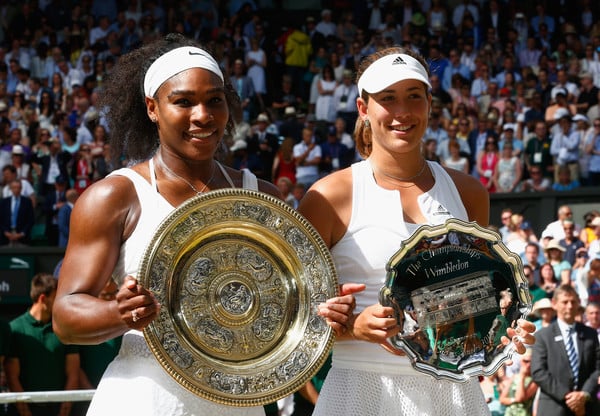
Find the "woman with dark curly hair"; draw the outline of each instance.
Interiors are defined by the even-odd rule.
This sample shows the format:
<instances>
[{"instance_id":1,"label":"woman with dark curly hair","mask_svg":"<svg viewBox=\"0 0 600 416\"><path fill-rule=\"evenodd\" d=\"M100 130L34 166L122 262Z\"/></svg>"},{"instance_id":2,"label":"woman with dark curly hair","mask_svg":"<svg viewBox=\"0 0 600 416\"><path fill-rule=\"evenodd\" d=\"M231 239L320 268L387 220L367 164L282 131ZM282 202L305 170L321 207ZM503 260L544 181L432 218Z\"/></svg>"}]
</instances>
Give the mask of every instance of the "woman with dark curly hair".
<instances>
[{"instance_id":1,"label":"woman with dark curly hair","mask_svg":"<svg viewBox=\"0 0 600 416\"><path fill-rule=\"evenodd\" d=\"M142 330L158 316L160 306L151 291L135 280L141 257L157 226L167 215L191 197L212 190L231 187L255 189L280 197L276 186L257 178L247 170L238 171L220 164L214 157L223 137L233 129L232 114L239 101L227 78L211 55L195 43L179 35L169 35L163 39L146 45L123 56L103 86L100 108L106 108L111 135L109 140L115 155L129 160L130 164L88 187L78 200L72 212L69 242L61 269L53 315L55 332L67 344L96 344L123 335L121 350L101 379L87 415L117 416L146 415L263 415L263 407L230 407L200 398L177 383L161 366L147 345ZM117 282L119 289L114 300L100 299L99 294L111 278Z\"/></svg>"}]
</instances>

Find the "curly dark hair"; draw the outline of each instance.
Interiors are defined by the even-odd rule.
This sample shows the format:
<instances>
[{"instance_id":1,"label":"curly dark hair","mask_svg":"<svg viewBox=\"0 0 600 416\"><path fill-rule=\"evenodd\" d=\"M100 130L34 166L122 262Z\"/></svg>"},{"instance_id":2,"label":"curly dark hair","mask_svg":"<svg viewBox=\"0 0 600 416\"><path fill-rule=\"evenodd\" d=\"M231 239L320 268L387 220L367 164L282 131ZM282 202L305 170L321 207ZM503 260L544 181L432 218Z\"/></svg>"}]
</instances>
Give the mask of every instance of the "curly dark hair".
<instances>
[{"instance_id":1,"label":"curly dark hair","mask_svg":"<svg viewBox=\"0 0 600 416\"><path fill-rule=\"evenodd\" d=\"M145 102L145 96L143 88L144 77L151 64L158 58L171 50L185 46L193 46L202 48L211 53L214 52L202 46L195 41L177 33L172 33L159 40L142 46L122 56L107 77L103 87L99 92L98 103L105 113L110 133L110 140L112 155L115 160L123 158L130 161L141 161L150 158L156 150L159 144L159 139L157 127L148 117ZM225 95L229 110L229 119L226 126L226 134L234 134L234 117L240 106L240 100L226 73L223 73L224 79Z\"/></svg>"},{"instance_id":2,"label":"curly dark hair","mask_svg":"<svg viewBox=\"0 0 600 416\"><path fill-rule=\"evenodd\" d=\"M393 54L403 54L408 55L416 59L425 69L428 75L430 76L429 67L425 59L419 54L410 49L402 47L391 47L377 51L361 60L356 76L356 83L369 66L382 57ZM361 117L357 117L355 126L354 135L357 150L361 156L365 158L369 156L372 150L372 144L371 129L367 127ZM363 91L361 97L368 103L369 92Z\"/></svg>"}]
</instances>

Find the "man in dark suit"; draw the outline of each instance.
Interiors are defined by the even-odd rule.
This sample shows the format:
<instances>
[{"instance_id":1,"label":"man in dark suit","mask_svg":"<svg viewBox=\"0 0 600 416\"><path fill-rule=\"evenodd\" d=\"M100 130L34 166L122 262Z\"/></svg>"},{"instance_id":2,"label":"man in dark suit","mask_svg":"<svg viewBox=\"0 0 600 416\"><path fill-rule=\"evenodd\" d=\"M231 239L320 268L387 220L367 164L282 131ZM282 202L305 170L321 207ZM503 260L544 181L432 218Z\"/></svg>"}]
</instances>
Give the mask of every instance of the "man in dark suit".
<instances>
[{"instance_id":1,"label":"man in dark suit","mask_svg":"<svg viewBox=\"0 0 600 416\"><path fill-rule=\"evenodd\" d=\"M306 21L306 32L310 37L313 50L314 51L318 50L321 47L326 47L327 43L326 38L324 34L316 30L316 19L312 16L307 16Z\"/></svg>"},{"instance_id":2,"label":"man in dark suit","mask_svg":"<svg viewBox=\"0 0 600 416\"><path fill-rule=\"evenodd\" d=\"M488 120L488 116L484 115L480 115L477 127L473 129L468 133L467 140L470 150L470 154L465 155L469 160L469 165L473 171L476 171L476 162L478 153L484 150L486 140L489 136L493 136L497 141L499 138L493 127L495 122L494 120Z\"/></svg>"},{"instance_id":3,"label":"man in dark suit","mask_svg":"<svg viewBox=\"0 0 600 416\"><path fill-rule=\"evenodd\" d=\"M600 349L596 331L576 321L575 318L579 311L580 303L576 290L571 285L562 285L555 290L552 300L552 306L557 314L557 319L550 326L543 328L536 333L536 341L533 346L532 363L532 378L540 387L540 393L537 414L545 416L579 416L600 414L600 408L596 395L600 373Z\"/></svg>"},{"instance_id":4,"label":"man in dark suit","mask_svg":"<svg viewBox=\"0 0 600 416\"><path fill-rule=\"evenodd\" d=\"M358 71L359 65L364 55L362 52L362 45L358 41L354 41L351 45L349 53L346 56L344 60L344 68L348 70L352 71L352 73L356 73Z\"/></svg>"},{"instance_id":5,"label":"man in dark suit","mask_svg":"<svg viewBox=\"0 0 600 416\"><path fill-rule=\"evenodd\" d=\"M41 166L41 170L38 193L40 195L45 196L49 193L54 191L54 185L56 177L61 176L67 178L69 177L68 164L72 157L70 153L62 150L61 144L57 137L53 137L44 143L48 146L49 153L42 156L33 155L32 160L32 164L36 164Z\"/></svg>"},{"instance_id":6,"label":"man in dark suit","mask_svg":"<svg viewBox=\"0 0 600 416\"><path fill-rule=\"evenodd\" d=\"M55 179L54 188L52 192L47 193L44 199L43 211L45 218L45 233L48 245L53 246L58 245L59 236L58 227L58 211L66 202L66 191L68 188L68 178L64 176L60 175Z\"/></svg>"},{"instance_id":7,"label":"man in dark suit","mask_svg":"<svg viewBox=\"0 0 600 416\"><path fill-rule=\"evenodd\" d=\"M272 173L273 161L279 147L279 140L278 136L268 131L267 129L271 122L267 114L268 113L260 113L257 118L253 134L247 139L248 151L256 154L261 162L261 167L259 171L252 172L260 178L270 181L272 177Z\"/></svg>"},{"instance_id":8,"label":"man in dark suit","mask_svg":"<svg viewBox=\"0 0 600 416\"><path fill-rule=\"evenodd\" d=\"M490 0L483 8L480 21L480 27L485 28L494 28L497 36L503 44L506 42L508 36L509 23L511 20L507 15L507 10L502 6L498 0Z\"/></svg>"},{"instance_id":9,"label":"man in dark suit","mask_svg":"<svg viewBox=\"0 0 600 416\"><path fill-rule=\"evenodd\" d=\"M70 219L72 210L75 203L79 195L76 189L70 189L66 191L66 204L62 205L58 212L58 225L59 237L58 246L62 248L66 248L67 246L70 230Z\"/></svg>"},{"instance_id":10,"label":"man in dark suit","mask_svg":"<svg viewBox=\"0 0 600 416\"><path fill-rule=\"evenodd\" d=\"M249 122L251 118L258 108L262 107L262 102L259 95L257 95L251 78L247 76L247 69L243 59L236 59L233 64L232 76L230 77L232 85L240 97L243 114L243 120Z\"/></svg>"},{"instance_id":11,"label":"man in dark suit","mask_svg":"<svg viewBox=\"0 0 600 416\"><path fill-rule=\"evenodd\" d=\"M20 245L29 243L33 226L35 221L33 205L31 199L21 195L22 185L19 179L11 181L10 185L12 196L4 198L0 202L0 224L1 230L0 243L4 245Z\"/></svg>"},{"instance_id":12,"label":"man in dark suit","mask_svg":"<svg viewBox=\"0 0 600 416\"><path fill-rule=\"evenodd\" d=\"M302 131L304 127L304 122L299 119L299 116L296 112L295 108L291 106L285 107L284 115L284 119L280 125L279 130L280 136L285 138L289 137L293 138L295 143L299 143L302 139Z\"/></svg>"}]
</instances>

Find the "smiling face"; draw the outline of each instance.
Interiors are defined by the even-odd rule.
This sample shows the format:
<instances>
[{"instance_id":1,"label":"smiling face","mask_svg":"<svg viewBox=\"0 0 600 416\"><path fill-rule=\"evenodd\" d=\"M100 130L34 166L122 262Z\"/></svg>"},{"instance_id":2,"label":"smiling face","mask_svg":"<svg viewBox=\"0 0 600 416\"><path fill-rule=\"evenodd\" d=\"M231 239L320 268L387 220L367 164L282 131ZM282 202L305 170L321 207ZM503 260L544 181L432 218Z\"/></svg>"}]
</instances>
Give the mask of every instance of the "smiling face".
<instances>
[{"instance_id":1,"label":"smiling face","mask_svg":"<svg viewBox=\"0 0 600 416\"><path fill-rule=\"evenodd\" d=\"M207 70L199 68L193 68L184 71L172 77L161 85L156 95L156 99L146 97L146 103L149 117L157 122L161 144L180 154L183 158L198 159L205 159L212 158L224 133L229 117L229 113L222 81L217 75Z\"/></svg>"},{"instance_id":2,"label":"smiling face","mask_svg":"<svg viewBox=\"0 0 600 416\"><path fill-rule=\"evenodd\" d=\"M596 329L600 328L600 305L595 303L591 303L587 305L585 314L586 316L588 325Z\"/></svg>"},{"instance_id":3,"label":"smiling face","mask_svg":"<svg viewBox=\"0 0 600 416\"><path fill-rule=\"evenodd\" d=\"M431 102L431 95L427 93L426 85L421 81L409 79L398 82L377 93L370 94L368 103L361 98L357 101L360 115L364 120L368 119L371 126L373 143L373 152L377 149L403 153L410 151L419 151L422 138L427 127L429 110Z\"/></svg>"}]
</instances>

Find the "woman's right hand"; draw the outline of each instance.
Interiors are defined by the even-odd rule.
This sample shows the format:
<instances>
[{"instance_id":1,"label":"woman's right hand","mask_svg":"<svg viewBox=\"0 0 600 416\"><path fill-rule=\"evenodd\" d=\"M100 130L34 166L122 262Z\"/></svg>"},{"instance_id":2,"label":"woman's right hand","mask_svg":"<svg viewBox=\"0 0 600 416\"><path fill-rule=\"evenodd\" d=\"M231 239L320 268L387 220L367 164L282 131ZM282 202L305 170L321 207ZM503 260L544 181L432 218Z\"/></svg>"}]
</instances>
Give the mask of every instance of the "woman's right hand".
<instances>
[{"instance_id":1,"label":"woman's right hand","mask_svg":"<svg viewBox=\"0 0 600 416\"><path fill-rule=\"evenodd\" d=\"M387 343L389 338L397 334L401 330L395 317L395 310L391 307L386 307L379 304L375 304L366 308L354 317L354 321L352 327L352 333L354 338L370 342L383 344Z\"/></svg>"},{"instance_id":2,"label":"woman's right hand","mask_svg":"<svg viewBox=\"0 0 600 416\"><path fill-rule=\"evenodd\" d=\"M354 294L362 291L366 288L364 284L347 283L340 285L339 296L329 299L318 306L318 314L326 319L327 324L332 328L336 336L340 337L351 332L354 319L354 309L356 305Z\"/></svg>"},{"instance_id":3,"label":"woman's right hand","mask_svg":"<svg viewBox=\"0 0 600 416\"><path fill-rule=\"evenodd\" d=\"M125 279L116 296L119 311L121 318L130 328L141 330L146 327L149 323L157 317L160 310L160 305L153 294L138 283L137 279L132 276L127 276Z\"/></svg>"}]
</instances>

